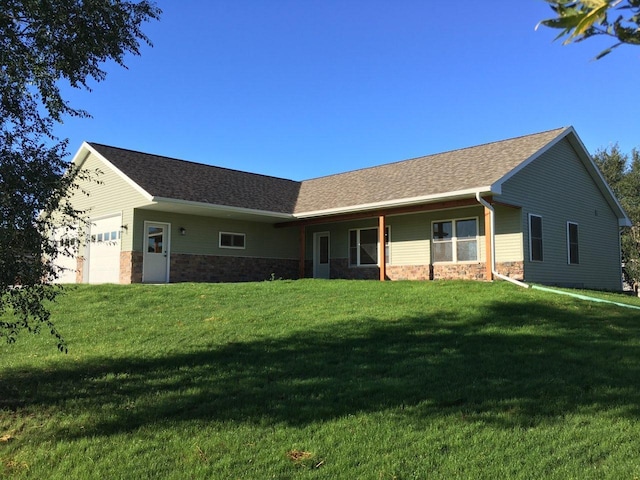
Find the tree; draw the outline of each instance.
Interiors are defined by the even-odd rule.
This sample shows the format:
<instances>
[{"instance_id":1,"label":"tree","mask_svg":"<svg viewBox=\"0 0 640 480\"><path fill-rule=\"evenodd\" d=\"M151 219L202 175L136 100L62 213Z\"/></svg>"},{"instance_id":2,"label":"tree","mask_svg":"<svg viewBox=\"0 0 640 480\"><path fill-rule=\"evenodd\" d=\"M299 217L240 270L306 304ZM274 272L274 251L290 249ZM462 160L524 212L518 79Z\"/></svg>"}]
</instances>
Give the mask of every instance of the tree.
<instances>
[{"instance_id":1,"label":"tree","mask_svg":"<svg viewBox=\"0 0 640 480\"><path fill-rule=\"evenodd\" d=\"M602 35L615 38L618 42L596 55L596 59L600 59L622 44L640 45L640 0L545 0L551 7L558 17L541 21L540 24L553 28L562 29L557 38L566 37L564 44L581 41L594 36Z\"/></svg>"},{"instance_id":2,"label":"tree","mask_svg":"<svg viewBox=\"0 0 640 480\"><path fill-rule=\"evenodd\" d=\"M52 238L53 229L74 230L82 221L82 212L74 210L68 199L79 179L91 175L77 170L68 160L67 140L59 140L53 133L54 125L66 116L87 117L88 113L70 105L62 98L59 81L67 81L72 87L90 90L88 82L105 80L106 72L101 66L110 59L123 67L126 54L140 55L140 42L151 44L140 28L144 22L159 18L161 11L148 0L138 2L115 0L2 0L0 7L0 336L13 343L21 331L37 332L42 328L48 328L57 339L59 349L66 352L66 343L51 321L47 303L54 300L62 289L52 283L60 274L55 261L60 249Z\"/></svg>"},{"instance_id":3,"label":"tree","mask_svg":"<svg viewBox=\"0 0 640 480\"><path fill-rule=\"evenodd\" d=\"M626 282L633 286L637 292L640 284L640 152L634 148L631 153L631 157L621 152L617 144L607 149L597 151L593 158L633 223L633 227L627 227L621 232L622 261L624 266L623 273Z\"/></svg>"}]
</instances>

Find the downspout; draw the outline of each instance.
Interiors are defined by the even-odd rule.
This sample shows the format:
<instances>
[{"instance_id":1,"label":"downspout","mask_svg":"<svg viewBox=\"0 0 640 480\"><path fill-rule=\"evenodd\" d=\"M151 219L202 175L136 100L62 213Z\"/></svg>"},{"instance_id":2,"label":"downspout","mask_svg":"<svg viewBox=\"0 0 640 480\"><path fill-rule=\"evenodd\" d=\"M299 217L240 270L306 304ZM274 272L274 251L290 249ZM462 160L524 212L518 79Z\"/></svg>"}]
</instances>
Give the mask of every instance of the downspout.
<instances>
[{"instance_id":1,"label":"downspout","mask_svg":"<svg viewBox=\"0 0 640 480\"><path fill-rule=\"evenodd\" d=\"M491 256L491 268L492 274L496 277L524 288L531 288L528 284L501 274L496 269L495 240L495 212L493 207L481 197L479 190L476 194L476 198L479 203L489 210L490 214L491 234L490 233Z\"/></svg>"}]
</instances>

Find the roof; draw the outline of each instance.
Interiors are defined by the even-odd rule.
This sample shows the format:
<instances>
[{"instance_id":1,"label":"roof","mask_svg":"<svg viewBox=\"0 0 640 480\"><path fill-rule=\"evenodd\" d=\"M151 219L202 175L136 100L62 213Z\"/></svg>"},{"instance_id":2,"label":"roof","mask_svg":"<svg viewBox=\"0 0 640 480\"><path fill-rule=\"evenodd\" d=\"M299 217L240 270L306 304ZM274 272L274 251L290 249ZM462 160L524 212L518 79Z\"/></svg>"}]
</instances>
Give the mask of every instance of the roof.
<instances>
[{"instance_id":1,"label":"roof","mask_svg":"<svg viewBox=\"0 0 640 480\"><path fill-rule=\"evenodd\" d=\"M300 187L300 182L202 164L118 148L95 143L89 145L151 196L156 198L169 199L281 213L291 213L294 209Z\"/></svg>"},{"instance_id":2,"label":"roof","mask_svg":"<svg viewBox=\"0 0 640 480\"><path fill-rule=\"evenodd\" d=\"M358 205L369 205L404 199L414 199L439 196L450 196L454 193L486 190L553 140L565 129L561 128L540 133L422 157L310 180L302 182L295 213L322 211L352 207Z\"/></svg>"},{"instance_id":3,"label":"roof","mask_svg":"<svg viewBox=\"0 0 640 480\"><path fill-rule=\"evenodd\" d=\"M628 224L629 220L571 126L466 148L298 182L291 180L196 163L94 143L87 144L155 202L179 202L199 205L215 209L236 209L262 216L276 215L282 218L301 218L408 205L475 196L476 192L499 194L503 183L560 140L568 138L601 190L624 224Z\"/></svg>"}]
</instances>

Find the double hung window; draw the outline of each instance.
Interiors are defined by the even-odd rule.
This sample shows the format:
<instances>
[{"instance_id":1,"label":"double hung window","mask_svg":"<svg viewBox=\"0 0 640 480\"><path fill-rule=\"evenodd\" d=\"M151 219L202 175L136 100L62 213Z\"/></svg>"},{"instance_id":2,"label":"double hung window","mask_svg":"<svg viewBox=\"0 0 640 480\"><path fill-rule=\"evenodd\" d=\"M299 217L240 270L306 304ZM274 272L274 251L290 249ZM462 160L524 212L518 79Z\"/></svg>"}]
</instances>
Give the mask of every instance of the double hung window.
<instances>
[{"instance_id":1,"label":"double hung window","mask_svg":"<svg viewBox=\"0 0 640 480\"><path fill-rule=\"evenodd\" d=\"M567 222L567 240L568 262L570 264L579 264L579 253L578 230L578 224L571 222Z\"/></svg>"},{"instance_id":2,"label":"double hung window","mask_svg":"<svg viewBox=\"0 0 640 480\"><path fill-rule=\"evenodd\" d=\"M433 262L469 262L478 260L478 220L474 218L472 219L467 219L440 221L432 223L432 252Z\"/></svg>"},{"instance_id":3,"label":"double hung window","mask_svg":"<svg viewBox=\"0 0 640 480\"><path fill-rule=\"evenodd\" d=\"M530 261L543 261L543 240L542 221L542 217L534 214L529 214L529 231Z\"/></svg>"}]
</instances>

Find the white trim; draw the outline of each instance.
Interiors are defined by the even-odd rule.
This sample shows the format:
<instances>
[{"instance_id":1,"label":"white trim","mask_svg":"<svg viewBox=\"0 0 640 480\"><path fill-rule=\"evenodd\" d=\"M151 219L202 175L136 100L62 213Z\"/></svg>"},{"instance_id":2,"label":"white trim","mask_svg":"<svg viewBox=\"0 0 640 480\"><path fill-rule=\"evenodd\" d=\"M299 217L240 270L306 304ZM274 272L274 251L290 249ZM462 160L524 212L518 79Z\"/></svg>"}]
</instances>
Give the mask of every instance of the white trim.
<instances>
[{"instance_id":1,"label":"white trim","mask_svg":"<svg viewBox=\"0 0 640 480\"><path fill-rule=\"evenodd\" d=\"M567 265L580 265L579 240L580 237L579 232L579 223L571 221L566 221L566 234L567 256ZM576 231L577 235L578 255L577 262L571 262L571 252L570 225L575 225L577 229Z\"/></svg>"},{"instance_id":2,"label":"white trim","mask_svg":"<svg viewBox=\"0 0 640 480\"><path fill-rule=\"evenodd\" d=\"M155 196L150 199L157 204L164 203L169 203L204 208L211 210L217 210L232 213L240 213L256 215L265 217L269 217L292 220L295 220L295 216L291 214L239 207L229 206L209 203L168 198Z\"/></svg>"},{"instance_id":3,"label":"white trim","mask_svg":"<svg viewBox=\"0 0 640 480\"><path fill-rule=\"evenodd\" d=\"M348 257L347 259L349 268L361 268L380 267L380 257L379 226L352 228L348 230L348 237L347 241L348 249ZM362 264L360 260L360 230L376 230L376 262L369 264ZM356 254L357 260L356 264L351 264L351 231L357 231L357 250ZM385 225L385 238L388 230L388 241L381 247L386 250L387 243L389 246L389 252L388 259L385 250L385 264L391 264L391 225Z\"/></svg>"},{"instance_id":4,"label":"white trim","mask_svg":"<svg viewBox=\"0 0 640 480\"><path fill-rule=\"evenodd\" d=\"M313 237L313 278L330 278L331 249L330 246L330 231L323 231L321 232L314 232ZM318 274L320 267L319 261L317 261L320 253L320 247L319 240L323 237L327 237L328 241L328 258L327 267L328 269L326 277L322 276Z\"/></svg>"},{"instance_id":5,"label":"white trim","mask_svg":"<svg viewBox=\"0 0 640 480\"><path fill-rule=\"evenodd\" d=\"M158 221L144 220L143 241L143 255L142 278L142 283L147 283L145 277L145 261L148 253L147 234L149 225L160 225L164 226L166 235L165 240L165 248L166 246L165 254L166 262L164 283L168 283L170 279L170 267L171 245L171 223Z\"/></svg>"},{"instance_id":6,"label":"white trim","mask_svg":"<svg viewBox=\"0 0 640 480\"><path fill-rule=\"evenodd\" d=\"M477 188L451 192L414 197L388 201L376 202L358 205L305 212L294 214L294 218L303 219L316 216L331 215L335 215L343 213L354 213L369 210L383 208L392 208L415 205L427 202L433 202L457 199L462 198L474 198L477 191L484 193L500 193L491 191L491 187L486 186Z\"/></svg>"},{"instance_id":7,"label":"white trim","mask_svg":"<svg viewBox=\"0 0 640 480\"><path fill-rule=\"evenodd\" d=\"M588 151L577 134L573 126L568 126L551 141L494 183L490 188L493 193L500 194L504 183L515 175L535 160L548 151L565 138L570 142L578 157L585 167L590 175L595 181L610 206L618 218L619 226L632 226L632 223L611 189Z\"/></svg>"},{"instance_id":8,"label":"white trim","mask_svg":"<svg viewBox=\"0 0 640 480\"><path fill-rule=\"evenodd\" d=\"M222 249L226 249L245 250L246 248L246 235L245 233L233 232L219 231L219 239L218 248ZM224 235L241 236L243 239L243 247L222 245L222 235Z\"/></svg>"},{"instance_id":9,"label":"white trim","mask_svg":"<svg viewBox=\"0 0 640 480\"><path fill-rule=\"evenodd\" d=\"M527 225L528 231L529 255L529 262L535 262L539 263L544 262L544 232L543 219L542 215L530 213L528 213L528 221ZM541 242L542 242L541 249L541 254L542 260L534 260L532 257L532 239L531 218L536 217L540 218Z\"/></svg>"},{"instance_id":10,"label":"white trim","mask_svg":"<svg viewBox=\"0 0 640 480\"><path fill-rule=\"evenodd\" d=\"M445 264L468 264L480 262L480 236L479 217L468 217L450 218L431 221L430 237L431 243L431 260L432 264L444 265ZM475 220L476 224L476 234L475 238L476 244L476 260L465 260L459 261L457 258L457 243L458 239L457 234L456 221ZM451 239L452 251L452 261L435 261L433 258L433 243L446 243L444 242L436 242L433 237L433 223L442 223L444 222L451 222L452 226L452 235Z\"/></svg>"},{"instance_id":11,"label":"white trim","mask_svg":"<svg viewBox=\"0 0 640 480\"><path fill-rule=\"evenodd\" d=\"M84 149L88 150L92 154L94 155L107 166L111 169L123 180L149 201L152 201L153 197L145 190L124 173L108 160L89 144L87 142L83 142L80 150ZM82 165L87 159L89 155L85 155L80 165ZM74 160L81 153L79 151Z\"/></svg>"}]
</instances>

